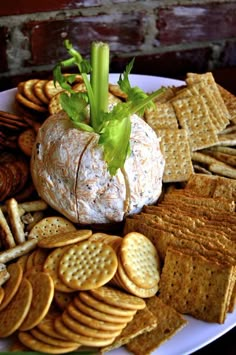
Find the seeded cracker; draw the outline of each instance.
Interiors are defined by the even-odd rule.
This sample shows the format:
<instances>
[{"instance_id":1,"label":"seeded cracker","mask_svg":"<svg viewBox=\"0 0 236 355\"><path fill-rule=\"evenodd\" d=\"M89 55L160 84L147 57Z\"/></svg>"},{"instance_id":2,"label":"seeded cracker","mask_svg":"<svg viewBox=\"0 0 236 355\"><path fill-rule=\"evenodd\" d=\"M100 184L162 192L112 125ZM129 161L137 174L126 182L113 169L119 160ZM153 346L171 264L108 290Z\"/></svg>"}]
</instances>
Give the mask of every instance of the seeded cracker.
<instances>
[{"instance_id":1,"label":"seeded cracker","mask_svg":"<svg viewBox=\"0 0 236 355\"><path fill-rule=\"evenodd\" d=\"M119 336L117 336L114 342L109 346L105 347L101 349L100 350L101 353L105 353L112 350L120 347L128 343L133 339L138 336L145 333L149 332L155 328L157 328L156 327L158 323L158 319L152 314L146 306L144 309L137 312L132 321L128 323Z\"/></svg>"},{"instance_id":2,"label":"seeded cracker","mask_svg":"<svg viewBox=\"0 0 236 355\"><path fill-rule=\"evenodd\" d=\"M162 129L157 131L161 139L160 145L163 154L165 158L165 166L163 178L163 183L182 181L187 181L189 177L193 172L193 169L189 144L187 133L184 129Z\"/></svg>"},{"instance_id":3,"label":"seeded cracker","mask_svg":"<svg viewBox=\"0 0 236 355\"><path fill-rule=\"evenodd\" d=\"M162 300L155 296L147 300L147 307L153 314L157 318L158 322L157 326L149 332L140 335L133 339L126 345L128 350L137 355L149 354L160 346L164 342L166 341L177 332L181 330L187 323L180 313L176 311L171 307L162 302Z\"/></svg>"},{"instance_id":4,"label":"seeded cracker","mask_svg":"<svg viewBox=\"0 0 236 355\"><path fill-rule=\"evenodd\" d=\"M181 127L185 129L187 133L190 144L191 151L194 151L208 147L214 145L218 142L218 137L214 126L211 120L208 107L201 96L192 96L182 99L177 99L172 102L179 122Z\"/></svg>"},{"instance_id":5,"label":"seeded cracker","mask_svg":"<svg viewBox=\"0 0 236 355\"><path fill-rule=\"evenodd\" d=\"M225 320L228 304L230 286L230 282L234 271L232 266L207 259L199 254L192 256L190 252L185 252L172 249L168 249L166 255L165 262L161 277L160 288L160 297L165 303L173 307L182 314L188 314L205 321L212 322L223 323Z\"/></svg>"}]
</instances>

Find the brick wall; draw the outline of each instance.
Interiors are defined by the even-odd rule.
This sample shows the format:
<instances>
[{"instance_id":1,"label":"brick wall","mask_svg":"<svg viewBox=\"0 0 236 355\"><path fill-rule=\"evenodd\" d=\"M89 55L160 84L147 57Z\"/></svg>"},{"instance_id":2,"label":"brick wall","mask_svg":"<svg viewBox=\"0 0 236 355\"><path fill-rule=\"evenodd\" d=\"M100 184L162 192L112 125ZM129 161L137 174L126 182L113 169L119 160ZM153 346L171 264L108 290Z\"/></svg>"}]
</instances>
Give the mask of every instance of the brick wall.
<instances>
[{"instance_id":1,"label":"brick wall","mask_svg":"<svg viewBox=\"0 0 236 355\"><path fill-rule=\"evenodd\" d=\"M127 1L119 0L43 0L36 2L29 0L7 0L0 3L0 90L13 87L21 80L33 77L48 77L55 63L67 55L63 46L63 39L67 38L86 56L89 52L89 47L92 40L101 40L110 44L111 54L111 72L120 72L131 58L136 57L133 73L149 74L177 78L183 78L188 71L201 72L222 68L236 67L236 1L175 1L131 0Z\"/></svg>"}]
</instances>

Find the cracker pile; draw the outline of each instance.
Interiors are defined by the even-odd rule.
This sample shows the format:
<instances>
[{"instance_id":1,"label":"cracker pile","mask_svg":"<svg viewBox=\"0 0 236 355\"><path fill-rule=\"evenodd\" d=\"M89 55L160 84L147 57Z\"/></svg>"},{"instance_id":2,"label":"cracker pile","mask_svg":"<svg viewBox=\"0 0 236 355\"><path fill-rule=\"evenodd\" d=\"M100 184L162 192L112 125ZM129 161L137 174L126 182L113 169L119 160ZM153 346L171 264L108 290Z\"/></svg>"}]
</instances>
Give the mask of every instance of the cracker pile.
<instances>
[{"instance_id":1,"label":"cracker pile","mask_svg":"<svg viewBox=\"0 0 236 355\"><path fill-rule=\"evenodd\" d=\"M139 233L130 233L123 237L101 233L94 233L89 229L78 229L64 218L57 216L43 218L33 226L27 236L27 241L21 241L19 245L0 253L0 261L4 261L6 265L2 264L0 271L10 276L2 280L0 291L0 339L16 333L18 342L13 344L12 350L31 350L49 353L66 353L84 346L99 348L102 353L129 343L133 339L145 333L156 334L158 323L158 312L173 315L165 320L166 329L172 329L171 333L159 335L158 341L153 340L152 345L153 349L183 327L186 323L182 316L172 308L167 306L155 296L160 278L160 261L154 245L143 235ZM142 290L141 295L137 295L136 289L127 291L125 282L114 287L119 264L125 269L126 276L137 288ZM34 241L32 250L28 250L23 247L30 241ZM19 210L30 207L30 204L18 205ZM149 304L151 297L155 303L155 312ZM40 201L35 201L31 206L40 205Z\"/></svg>"},{"instance_id":2,"label":"cracker pile","mask_svg":"<svg viewBox=\"0 0 236 355\"><path fill-rule=\"evenodd\" d=\"M160 298L167 304L174 307L179 313L189 314L197 318L211 322L224 323L227 312L233 312L235 308L236 293L235 276L236 259L235 198L236 189L235 180L222 177L213 177L202 174L193 174L184 188L172 187L165 192L162 200L155 206L146 206L140 214L127 218L125 226L125 233L135 230L148 236L157 249L163 265L160 282Z\"/></svg>"},{"instance_id":3,"label":"cracker pile","mask_svg":"<svg viewBox=\"0 0 236 355\"><path fill-rule=\"evenodd\" d=\"M236 121L235 117L236 109L236 97L216 83L212 74L210 72L203 74L199 74L187 73L186 85L176 88L168 88L161 96L157 98L155 109L146 110L144 119L157 133L161 138L161 147L166 160L166 165L164 173L163 181L167 183L174 182L187 181L190 176L193 172L198 172L208 174L216 174L236 179L235 160L235 150L236 140L235 136L236 128Z\"/></svg>"}]
</instances>

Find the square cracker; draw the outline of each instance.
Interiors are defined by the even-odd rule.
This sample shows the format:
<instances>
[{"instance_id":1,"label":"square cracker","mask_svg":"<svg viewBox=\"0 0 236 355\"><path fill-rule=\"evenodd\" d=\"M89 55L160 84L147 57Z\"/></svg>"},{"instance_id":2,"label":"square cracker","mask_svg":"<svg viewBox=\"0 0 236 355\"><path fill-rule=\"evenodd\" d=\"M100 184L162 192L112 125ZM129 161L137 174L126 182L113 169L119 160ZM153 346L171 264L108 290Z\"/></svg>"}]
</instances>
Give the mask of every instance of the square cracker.
<instances>
[{"instance_id":1,"label":"square cracker","mask_svg":"<svg viewBox=\"0 0 236 355\"><path fill-rule=\"evenodd\" d=\"M157 317L155 317L151 311L146 307L143 309L138 311L133 318L128 324L122 331L120 335L116 337L115 341L112 344L105 347L101 349L100 350L101 353L105 353L112 350L120 347L126 344L131 340L137 336L143 334L147 332L149 332L155 328L156 328L158 322Z\"/></svg>"},{"instance_id":2,"label":"square cracker","mask_svg":"<svg viewBox=\"0 0 236 355\"><path fill-rule=\"evenodd\" d=\"M171 103L169 102L159 103L159 102L155 104L155 109L152 109L146 110L145 115L145 119L148 124L156 131L157 129L168 128L178 128L178 123L174 108L173 107Z\"/></svg>"},{"instance_id":3,"label":"square cracker","mask_svg":"<svg viewBox=\"0 0 236 355\"><path fill-rule=\"evenodd\" d=\"M193 172L193 169L189 144L186 131L183 129L158 129L158 133L161 138L160 146L163 154L165 158L165 166L163 178L163 182L168 182L187 181L190 176Z\"/></svg>"},{"instance_id":4,"label":"square cracker","mask_svg":"<svg viewBox=\"0 0 236 355\"><path fill-rule=\"evenodd\" d=\"M192 174L189 179L185 187L185 190L192 192L198 195L198 196L213 197L217 182L217 178L215 175L197 174Z\"/></svg>"},{"instance_id":5,"label":"square cracker","mask_svg":"<svg viewBox=\"0 0 236 355\"><path fill-rule=\"evenodd\" d=\"M133 353L137 355L149 354L157 348L164 342L174 335L176 332L181 330L188 322L183 318L181 314L176 311L171 306L166 305L159 297L155 296L147 299L147 306L152 313L156 316L158 320L158 324L156 328L147 333L142 334L131 340L127 345L127 349Z\"/></svg>"},{"instance_id":6,"label":"square cracker","mask_svg":"<svg viewBox=\"0 0 236 355\"><path fill-rule=\"evenodd\" d=\"M206 258L199 254L192 255L188 249L184 250L186 251L168 248L162 273L160 283L160 295L161 299L181 313L191 315L199 319L210 322L224 323L229 304L230 292L232 292L232 278L234 275L234 266L221 262Z\"/></svg>"},{"instance_id":7,"label":"square cracker","mask_svg":"<svg viewBox=\"0 0 236 355\"><path fill-rule=\"evenodd\" d=\"M218 143L218 139L216 130L212 122L209 109L205 102L201 96L190 96L182 99L173 100L172 102L179 122L180 126L186 130L188 135L191 150L194 151L212 146Z\"/></svg>"}]
</instances>

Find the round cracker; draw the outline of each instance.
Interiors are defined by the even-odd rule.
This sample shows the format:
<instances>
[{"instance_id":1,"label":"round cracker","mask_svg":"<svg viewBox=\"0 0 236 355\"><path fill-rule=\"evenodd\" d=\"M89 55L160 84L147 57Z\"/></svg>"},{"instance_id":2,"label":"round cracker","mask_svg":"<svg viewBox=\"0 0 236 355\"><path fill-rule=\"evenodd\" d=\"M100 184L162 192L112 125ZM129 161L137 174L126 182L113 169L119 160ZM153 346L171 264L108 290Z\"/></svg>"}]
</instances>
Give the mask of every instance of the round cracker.
<instances>
[{"instance_id":1,"label":"round cracker","mask_svg":"<svg viewBox=\"0 0 236 355\"><path fill-rule=\"evenodd\" d=\"M119 306L113 305L108 304L102 301L100 301L93 297L90 293L86 292L80 292L80 299L91 307L95 309L103 312L108 314L122 316L126 317L127 316L133 316L136 312L136 310L132 309L123 309Z\"/></svg>"},{"instance_id":2,"label":"round cracker","mask_svg":"<svg viewBox=\"0 0 236 355\"><path fill-rule=\"evenodd\" d=\"M146 305L144 300L138 297L128 294L125 292L106 286L101 287L96 289L92 289L90 292L95 298L111 305L114 306L120 307L125 309L138 310L145 308Z\"/></svg>"},{"instance_id":3,"label":"round cracker","mask_svg":"<svg viewBox=\"0 0 236 355\"><path fill-rule=\"evenodd\" d=\"M23 92L26 98L31 101L37 105L39 105L41 106L45 104L35 95L34 88L35 83L37 83L39 79L29 79L23 83Z\"/></svg>"},{"instance_id":4,"label":"round cracker","mask_svg":"<svg viewBox=\"0 0 236 355\"><path fill-rule=\"evenodd\" d=\"M33 89L35 94L44 104L48 105L49 101L49 100L45 94L44 90L44 86L45 86L48 80L45 79L45 80L40 79L34 84Z\"/></svg>"},{"instance_id":5,"label":"round cracker","mask_svg":"<svg viewBox=\"0 0 236 355\"><path fill-rule=\"evenodd\" d=\"M32 329L30 332L31 335L36 339L45 343L46 344L52 345L60 347L74 347L74 346L78 348L80 345L80 344L63 339L60 340L60 339L52 337L52 336L44 334L44 333L37 329Z\"/></svg>"},{"instance_id":6,"label":"round cracker","mask_svg":"<svg viewBox=\"0 0 236 355\"><path fill-rule=\"evenodd\" d=\"M83 324L88 326L93 325L93 328L105 330L113 330L122 329L126 326L126 322L120 323L116 323L108 321L105 321L99 320L86 314L82 312L71 302L67 307L66 309L70 316L79 321Z\"/></svg>"},{"instance_id":7,"label":"round cracker","mask_svg":"<svg viewBox=\"0 0 236 355\"><path fill-rule=\"evenodd\" d=\"M70 293L67 292L67 293L61 291L57 291L57 289L54 293L54 299L58 307L62 310L66 309L67 307L72 301L74 297L74 294Z\"/></svg>"},{"instance_id":8,"label":"round cracker","mask_svg":"<svg viewBox=\"0 0 236 355\"><path fill-rule=\"evenodd\" d=\"M117 269L118 263L116 255L114 251L111 247L100 242L90 242L89 240L80 243L80 244L69 247L60 260L58 272L60 277L67 286L76 290L87 290L101 286L111 280Z\"/></svg>"},{"instance_id":9,"label":"round cracker","mask_svg":"<svg viewBox=\"0 0 236 355\"><path fill-rule=\"evenodd\" d=\"M63 335L58 334L54 327L54 322L56 318L57 317L50 317L50 319L47 315L35 328L35 329L39 329L40 331L46 335L48 335L54 338L62 340L67 340L67 338L62 336ZM60 316L59 314L58 316Z\"/></svg>"},{"instance_id":10,"label":"round cracker","mask_svg":"<svg viewBox=\"0 0 236 355\"><path fill-rule=\"evenodd\" d=\"M66 311L64 311L62 315L62 320L66 327L67 327L73 331L77 334L84 336L92 337L100 339L109 339L117 336L121 333L121 329L109 330L104 330L93 328L90 323L90 325L85 325L79 321L70 316L70 314Z\"/></svg>"},{"instance_id":11,"label":"round cracker","mask_svg":"<svg viewBox=\"0 0 236 355\"><path fill-rule=\"evenodd\" d=\"M127 275L124 269L123 268L121 261L119 259L117 275L118 273L118 275L117 279L120 287L121 287L129 292L134 295L143 298L149 298L155 295L157 292L159 288L157 282L153 287L146 289L148 288L142 288L137 286Z\"/></svg>"},{"instance_id":12,"label":"round cracker","mask_svg":"<svg viewBox=\"0 0 236 355\"><path fill-rule=\"evenodd\" d=\"M87 239L92 235L92 231L88 229L80 229L82 230L77 230L73 231L60 233L53 236L53 239L51 236L47 236L42 239L38 242L38 246L42 248L51 248L62 247L68 245L69 245L80 242Z\"/></svg>"},{"instance_id":13,"label":"round cracker","mask_svg":"<svg viewBox=\"0 0 236 355\"><path fill-rule=\"evenodd\" d=\"M32 149L36 139L36 134L33 128L29 128L24 131L18 136L18 144L23 153L28 156L31 157Z\"/></svg>"},{"instance_id":14,"label":"round cracker","mask_svg":"<svg viewBox=\"0 0 236 355\"><path fill-rule=\"evenodd\" d=\"M57 318L55 321L54 325L56 330L62 335L73 341L77 341L81 344L87 346L100 347L111 344L114 341L115 337L106 339L100 339L83 335L81 335L68 328L63 322L61 318Z\"/></svg>"},{"instance_id":15,"label":"round cracker","mask_svg":"<svg viewBox=\"0 0 236 355\"><path fill-rule=\"evenodd\" d=\"M13 334L20 326L24 320L27 315L31 305L32 297L32 287L30 283L27 279L23 278L20 286L18 291L14 297L5 309L1 311L0 324L0 338L6 337Z\"/></svg>"},{"instance_id":16,"label":"round cracker","mask_svg":"<svg viewBox=\"0 0 236 355\"><path fill-rule=\"evenodd\" d=\"M124 236L120 249L120 256L123 267L128 276L138 287L145 288L151 288L155 286L160 279L160 261L155 247L151 241L141 233L134 232L130 232Z\"/></svg>"},{"instance_id":17,"label":"round cracker","mask_svg":"<svg viewBox=\"0 0 236 355\"><path fill-rule=\"evenodd\" d=\"M43 272L37 272L30 274L27 278L31 284L33 292L33 297L31 307L26 318L20 328L23 331L31 329L37 325L44 318L48 311L52 302L54 293L54 286L52 278L47 274Z\"/></svg>"},{"instance_id":18,"label":"round cracker","mask_svg":"<svg viewBox=\"0 0 236 355\"><path fill-rule=\"evenodd\" d=\"M63 217L57 216L54 216L50 217L46 217L39 221L31 230L29 234L28 239L36 238L36 239L40 240L45 237L49 236L54 236L57 234L64 232L74 231L77 229L76 228L73 223L70 222L70 221Z\"/></svg>"},{"instance_id":19,"label":"round cracker","mask_svg":"<svg viewBox=\"0 0 236 355\"><path fill-rule=\"evenodd\" d=\"M48 109L45 107L37 104L29 100L25 97L19 92L16 93L16 98L17 102L24 106L24 107L28 108L37 112L44 113L48 112Z\"/></svg>"},{"instance_id":20,"label":"round cracker","mask_svg":"<svg viewBox=\"0 0 236 355\"><path fill-rule=\"evenodd\" d=\"M19 332L18 337L21 342L30 349L35 351L44 352L50 354L60 354L65 353L76 350L79 346L77 343L76 346L74 346L62 347L50 345L43 342L35 338L32 334L25 332Z\"/></svg>"},{"instance_id":21,"label":"round cracker","mask_svg":"<svg viewBox=\"0 0 236 355\"><path fill-rule=\"evenodd\" d=\"M4 297L4 290L0 285L0 305Z\"/></svg>"},{"instance_id":22,"label":"round cracker","mask_svg":"<svg viewBox=\"0 0 236 355\"><path fill-rule=\"evenodd\" d=\"M74 290L63 283L58 274L58 268L60 260L61 257L68 247L60 247L62 248L57 248L50 253L46 259L44 264L43 266L44 272L48 273L52 278L54 283L54 286L55 290L63 292L74 292Z\"/></svg>"},{"instance_id":23,"label":"round cracker","mask_svg":"<svg viewBox=\"0 0 236 355\"><path fill-rule=\"evenodd\" d=\"M4 297L0 305L0 311L7 307L7 306L11 301L17 292L21 284L22 279L23 275L23 270L20 264L16 263L11 263L7 268L8 273L9 271L10 277L3 286L4 290Z\"/></svg>"}]
</instances>

